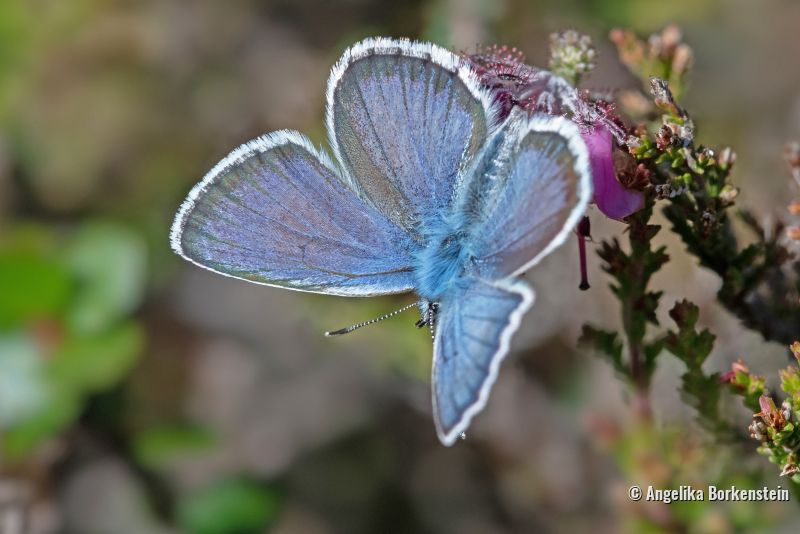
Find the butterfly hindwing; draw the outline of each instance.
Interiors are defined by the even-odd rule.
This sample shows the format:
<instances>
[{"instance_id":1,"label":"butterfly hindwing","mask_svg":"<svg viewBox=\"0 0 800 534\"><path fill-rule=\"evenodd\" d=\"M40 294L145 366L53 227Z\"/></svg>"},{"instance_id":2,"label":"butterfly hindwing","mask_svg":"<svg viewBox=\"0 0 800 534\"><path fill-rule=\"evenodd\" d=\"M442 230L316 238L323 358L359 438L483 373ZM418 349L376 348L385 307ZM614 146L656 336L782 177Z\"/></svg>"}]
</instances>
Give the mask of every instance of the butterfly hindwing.
<instances>
[{"instance_id":1,"label":"butterfly hindwing","mask_svg":"<svg viewBox=\"0 0 800 534\"><path fill-rule=\"evenodd\" d=\"M459 237L462 248L469 249L473 259L463 267L463 273L440 298L434 342L433 385L434 412L439 438L447 445L451 444L484 406L501 361L508 351L510 340L524 314L533 304L533 292L527 284L513 277L537 262L563 242L585 210L591 194L588 157L578 129L565 119L534 117L514 113L475 162L473 180L462 189L452 212L457 227L466 229Z\"/></svg>"},{"instance_id":2,"label":"butterfly hindwing","mask_svg":"<svg viewBox=\"0 0 800 534\"><path fill-rule=\"evenodd\" d=\"M477 273L491 280L519 274L532 266L562 243L582 216L591 198L591 177L586 146L581 139L579 129L566 118L536 115L506 132L510 146L500 166L491 171L496 175L492 190L487 191L478 210L478 222L471 233L470 246L476 258Z\"/></svg>"},{"instance_id":3,"label":"butterfly hindwing","mask_svg":"<svg viewBox=\"0 0 800 534\"><path fill-rule=\"evenodd\" d=\"M481 148L490 133L496 112L489 94L480 89L474 73L454 54L433 44L380 38L363 41L347 51L334 68L328 85L327 124L330 143L354 189L391 219L414 234L426 217L437 216L449 209L460 172Z\"/></svg>"},{"instance_id":4,"label":"butterfly hindwing","mask_svg":"<svg viewBox=\"0 0 800 534\"><path fill-rule=\"evenodd\" d=\"M175 219L171 235L172 248L189 261L218 273L254 282L299 290L347 296L364 296L403 292L412 289L409 236L372 206L362 200L339 178L335 169L326 156L318 152L301 133L282 131L267 135L241 146L224 159L192 190Z\"/></svg>"},{"instance_id":5,"label":"butterfly hindwing","mask_svg":"<svg viewBox=\"0 0 800 534\"><path fill-rule=\"evenodd\" d=\"M534 293L526 283L520 280L508 280L492 283L468 277L444 295L439 305L435 326L432 387L434 417L439 438L446 445L451 445L469 425L472 417L484 407L491 387L496 378L500 363L508 351L511 337L519 326L521 318L533 303Z\"/></svg>"}]
</instances>

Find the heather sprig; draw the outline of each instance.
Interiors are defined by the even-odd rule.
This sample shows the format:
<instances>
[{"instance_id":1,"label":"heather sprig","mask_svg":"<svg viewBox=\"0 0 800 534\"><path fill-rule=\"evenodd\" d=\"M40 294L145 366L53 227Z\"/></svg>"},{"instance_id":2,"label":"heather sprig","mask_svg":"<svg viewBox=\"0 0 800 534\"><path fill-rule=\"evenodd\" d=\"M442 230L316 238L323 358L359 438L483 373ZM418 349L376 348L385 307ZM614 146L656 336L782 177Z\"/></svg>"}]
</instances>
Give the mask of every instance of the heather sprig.
<instances>
[{"instance_id":1,"label":"heather sprig","mask_svg":"<svg viewBox=\"0 0 800 534\"><path fill-rule=\"evenodd\" d=\"M615 370L634 387L637 412L644 417L649 417L648 392L657 357L663 349L663 339L656 337L649 340L647 334L648 325L658 326L656 311L662 292L649 290L650 279L669 259L665 247L652 248L652 241L662 227L650 223L654 202L651 196L646 201L644 208L628 217L628 253L616 237L601 243L598 254L603 261L602 267L614 280L610 287L620 303L624 340L615 332L606 331L587 324L583 328L581 343L591 347L610 360Z\"/></svg>"},{"instance_id":2,"label":"heather sprig","mask_svg":"<svg viewBox=\"0 0 800 534\"><path fill-rule=\"evenodd\" d=\"M683 401L695 411L699 424L721 444L747 439L742 427L729 416L729 392L739 396L757 416L750 432L763 441L760 451L780 466L785 475L796 473L797 414L793 394L778 410L768 396L765 378L753 374L741 360L724 374L706 368L717 337L708 329L700 327L700 308L685 298L679 298L668 312L674 327L660 326L658 312L664 293L651 287L654 279L670 258L665 246L656 243L663 229L653 218L660 209L691 256L722 279L717 299L747 327L760 332L767 340L780 341L796 336L800 323L800 267L793 260L791 246L793 234L778 221L765 228L752 213L737 207L739 192L731 177L737 154L727 146L716 150L700 143L697 127L689 111L681 103L693 55L674 26L644 41L629 31L615 30L611 36L618 48L622 62L642 81L641 90L619 92L619 109L630 112L623 117L616 104L575 88L581 77L592 69L596 55L589 39L572 31L552 35L549 71L525 64L524 56L517 49L493 46L464 57L501 107L501 120L516 106L530 113L565 115L578 124L589 151L596 205L603 214L626 225L620 236L600 240L596 250L619 305L621 328L617 331L584 324L580 341L604 357L633 392L634 435L656 436L649 389L661 354L669 352L685 366L679 387ZM790 145L786 153L792 175L800 187L800 145ZM800 391L800 373L795 369L780 373L785 390ZM582 263L590 223L586 217L577 228ZM754 235L742 237L734 227L733 218L739 218ZM790 203L789 214L800 215L800 202ZM580 289L590 288L583 268Z\"/></svg>"},{"instance_id":3,"label":"heather sprig","mask_svg":"<svg viewBox=\"0 0 800 534\"><path fill-rule=\"evenodd\" d=\"M685 299L676 303L668 313L678 329L674 331L668 331L664 339L664 347L685 364L685 371L681 377L680 393L686 404L694 408L698 416L698 420L702 426L722 438L731 438L734 432L721 413L721 379L719 373L706 374L703 365L711 353L716 337L707 329L697 330L700 310L696 305Z\"/></svg>"},{"instance_id":4,"label":"heather sprig","mask_svg":"<svg viewBox=\"0 0 800 534\"><path fill-rule=\"evenodd\" d=\"M778 218L771 224L761 223L753 213L745 209L733 210L740 190L730 180L737 154L727 147L717 150L698 143L694 123L690 115L678 102L674 88L682 90L691 51L685 51L685 45L673 42L676 34L667 37L651 38L648 46L641 41L634 47L631 33L615 31L612 35L620 50L622 60L635 74L661 72L666 78L650 76L647 83L656 115L654 124L643 124L633 127L626 143L631 154L648 172L656 199L663 205L663 212L686 247L702 266L712 270L721 278L722 284L717 294L719 301L748 327L757 331L767 340L789 343L796 337L800 316L800 265L787 244L785 226ZM789 148L787 158L795 176L800 174L800 156ZM750 231L750 236L738 235L733 226L733 217L739 218ZM650 51L633 53L630 49Z\"/></svg>"},{"instance_id":5,"label":"heather sprig","mask_svg":"<svg viewBox=\"0 0 800 534\"><path fill-rule=\"evenodd\" d=\"M652 76L665 80L673 89L678 97L682 96L693 60L693 51L687 44L682 42L682 32L678 26L671 25L664 28L661 32L652 34L646 41L638 37L631 29L615 29L610 32L610 39L617 48L619 59L630 71L640 79L645 80Z\"/></svg>"},{"instance_id":6,"label":"heather sprig","mask_svg":"<svg viewBox=\"0 0 800 534\"><path fill-rule=\"evenodd\" d=\"M781 388L786 395L779 407L763 385L763 379L754 381L750 380L749 373L738 369L733 376L728 376L732 393L742 396L748 408L754 411L753 420L748 428L751 437L761 443L757 451L766 457L780 469L781 476L790 476L794 482L800 484L800 368L793 364L779 371ZM796 359L800 362L800 342L795 342L789 347ZM761 390L755 404L752 397L759 389ZM742 387L749 381L748 387Z\"/></svg>"},{"instance_id":7,"label":"heather sprig","mask_svg":"<svg viewBox=\"0 0 800 534\"><path fill-rule=\"evenodd\" d=\"M794 365L780 373L781 387L788 396L778 407L770 396L764 377L752 374L746 364L738 360L725 374L705 369L716 339L710 330L699 327L700 308L684 298L675 303L668 313L675 328L660 332L657 313L663 295L648 286L669 258L664 247L654 242L662 228L651 220L659 207L691 256L722 279L716 298L748 328L758 331L766 340L788 343L800 334L800 268L792 251L800 242L800 229L786 228L779 218L768 226L751 212L736 205L740 194L731 177L737 154L728 147L717 149L701 144L694 119L678 98L684 93L693 51L680 40L680 32L672 26L644 41L628 30L614 30L611 35L623 63L642 81L640 91L621 91L617 100L630 116L617 122L627 134L622 142L632 161L615 169L619 182L628 186L634 181L644 196L644 207L624 217L628 244L624 248L616 236L602 240L597 251L612 282L610 288L620 305L622 326L620 332L584 325L581 340L606 358L634 391L634 412L641 426L652 427L648 389L659 358L664 349L685 365L679 388L684 402L695 410L699 424L721 442L745 438L740 425L728 414L728 393L738 395L755 416L749 433L762 443L758 451L780 467L781 472L800 484L800 370ZM800 188L800 144L789 144L785 155L795 183ZM800 216L800 201L789 203L789 216ZM743 237L732 222L737 217L751 234ZM794 343L791 350L800 359L800 343Z\"/></svg>"}]
</instances>

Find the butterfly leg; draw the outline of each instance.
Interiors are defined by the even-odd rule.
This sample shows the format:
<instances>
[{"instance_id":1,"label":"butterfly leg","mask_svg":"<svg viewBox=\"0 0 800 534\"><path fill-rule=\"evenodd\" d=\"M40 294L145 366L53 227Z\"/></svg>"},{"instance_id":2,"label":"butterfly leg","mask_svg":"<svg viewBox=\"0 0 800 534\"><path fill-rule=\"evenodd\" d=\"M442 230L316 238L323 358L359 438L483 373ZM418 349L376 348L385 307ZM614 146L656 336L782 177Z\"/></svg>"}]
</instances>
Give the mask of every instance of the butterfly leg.
<instances>
[{"instance_id":1,"label":"butterfly leg","mask_svg":"<svg viewBox=\"0 0 800 534\"><path fill-rule=\"evenodd\" d=\"M425 300L419 302L421 318L414 324L418 329L428 325L431 332L431 339L434 339L434 327L436 318L439 308L439 303Z\"/></svg>"}]
</instances>

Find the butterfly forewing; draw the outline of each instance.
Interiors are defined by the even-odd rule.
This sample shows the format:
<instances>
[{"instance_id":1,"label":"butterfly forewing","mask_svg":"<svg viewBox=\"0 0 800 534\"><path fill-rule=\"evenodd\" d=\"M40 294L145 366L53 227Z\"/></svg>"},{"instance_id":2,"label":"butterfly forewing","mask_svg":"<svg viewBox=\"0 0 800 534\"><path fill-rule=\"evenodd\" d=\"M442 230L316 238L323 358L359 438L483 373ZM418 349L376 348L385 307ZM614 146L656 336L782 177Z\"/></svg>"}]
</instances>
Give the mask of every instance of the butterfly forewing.
<instances>
[{"instance_id":1,"label":"butterfly forewing","mask_svg":"<svg viewBox=\"0 0 800 534\"><path fill-rule=\"evenodd\" d=\"M328 90L328 127L331 144L354 188L390 218L413 234L417 233L427 217L437 217L449 209L460 171L480 149L489 134L494 113L490 97L480 90L474 76L455 55L434 45L379 39L367 41L350 49L333 71Z\"/></svg>"},{"instance_id":2,"label":"butterfly forewing","mask_svg":"<svg viewBox=\"0 0 800 534\"><path fill-rule=\"evenodd\" d=\"M408 235L373 207L363 201L339 179L331 164L299 132L275 132L244 145L220 162L192 192L179 213L173 226L172 245L177 252L194 263L219 273L254 282L300 290L348 296L364 296L409 291L412 285Z\"/></svg>"}]
</instances>

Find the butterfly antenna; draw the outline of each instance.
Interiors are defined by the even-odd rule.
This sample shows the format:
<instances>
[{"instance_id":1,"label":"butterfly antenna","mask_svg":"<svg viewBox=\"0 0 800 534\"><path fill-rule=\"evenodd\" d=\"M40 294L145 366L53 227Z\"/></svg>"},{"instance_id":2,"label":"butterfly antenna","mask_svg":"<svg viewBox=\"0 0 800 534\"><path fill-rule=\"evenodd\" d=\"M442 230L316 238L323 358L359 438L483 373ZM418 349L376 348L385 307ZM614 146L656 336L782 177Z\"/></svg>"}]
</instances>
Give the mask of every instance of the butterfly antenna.
<instances>
[{"instance_id":1,"label":"butterfly antenna","mask_svg":"<svg viewBox=\"0 0 800 534\"><path fill-rule=\"evenodd\" d=\"M418 305L416 302L414 302L394 311L376 318L344 328L334 331L325 332L325 337L337 336L347 334L356 330L387 319Z\"/></svg>"}]
</instances>

